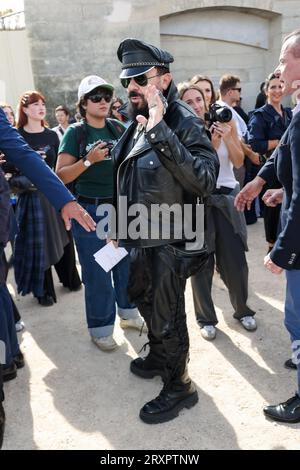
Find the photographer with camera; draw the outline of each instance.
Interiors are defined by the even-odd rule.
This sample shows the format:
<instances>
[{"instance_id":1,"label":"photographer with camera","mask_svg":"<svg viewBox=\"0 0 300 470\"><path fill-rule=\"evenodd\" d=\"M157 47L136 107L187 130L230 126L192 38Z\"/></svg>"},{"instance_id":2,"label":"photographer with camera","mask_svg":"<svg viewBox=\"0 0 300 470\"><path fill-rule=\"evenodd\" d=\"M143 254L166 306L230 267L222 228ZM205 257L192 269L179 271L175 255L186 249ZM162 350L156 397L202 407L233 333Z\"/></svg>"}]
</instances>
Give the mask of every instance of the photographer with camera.
<instances>
[{"instance_id":1,"label":"photographer with camera","mask_svg":"<svg viewBox=\"0 0 300 470\"><path fill-rule=\"evenodd\" d=\"M253 317L254 313L247 305L248 289L248 268L245 253L247 249L247 233L245 220L234 207L234 199L239 187L232 169L243 166L244 156L240 142L240 136L242 132L239 121L234 114L238 114L222 100L210 105L209 112L204 115L211 134L212 143L219 157L220 167L216 190L206 201L206 242L210 253L209 260L204 269L191 277L196 318L200 326L202 337L207 340L213 340L216 336L216 330L215 326L218 322L212 298L212 282L215 263L223 281L228 289L232 305L235 311L234 316L246 330L256 330L256 323ZM211 95L215 95L213 88Z\"/></svg>"},{"instance_id":2,"label":"photographer with camera","mask_svg":"<svg viewBox=\"0 0 300 470\"><path fill-rule=\"evenodd\" d=\"M122 135L125 129L121 122L107 118L113 93L113 86L100 77L92 75L84 78L79 85L78 94L78 107L83 120L70 126L66 131L60 144L56 172L65 184L72 183L76 198L98 224L100 217L96 215L99 204L112 203L113 191L113 176L112 161L110 157L110 150ZM78 224L73 223L73 231L82 271L82 277L85 288L85 299L87 323L92 340L97 347L104 351L110 351L119 347L112 336L114 327L116 311L115 304L117 302L121 328L133 328L141 330L143 321L134 305L130 304L127 297L127 290L129 266L129 256L125 258L112 269L114 285L112 285L111 272L107 273L94 261L93 254L105 246L106 242L98 238L96 233L91 233L87 236Z\"/></svg>"}]
</instances>

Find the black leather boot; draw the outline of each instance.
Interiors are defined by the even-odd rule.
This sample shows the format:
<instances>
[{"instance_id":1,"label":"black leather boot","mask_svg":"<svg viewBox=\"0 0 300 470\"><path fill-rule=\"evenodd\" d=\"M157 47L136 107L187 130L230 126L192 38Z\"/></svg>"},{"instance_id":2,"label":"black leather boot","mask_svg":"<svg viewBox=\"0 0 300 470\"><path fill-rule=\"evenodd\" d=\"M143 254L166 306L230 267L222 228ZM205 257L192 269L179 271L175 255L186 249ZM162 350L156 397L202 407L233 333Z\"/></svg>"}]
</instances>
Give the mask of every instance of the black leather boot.
<instances>
[{"instance_id":1,"label":"black leather boot","mask_svg":"<svg viewBox=\"0 0 300 470\"><path fill-rule=\"evenodd\" d=\"M23 353L20 351L17 355L13 357L13 360L17 368L18 369L23 368L25 365L25 359Z\"/></svg>"},{"instance_id":2,"label":"black leather boot","mask_svg":"<svg viewBox=\"0 0 300 470\"><path fill-rule=\"evenodd\" d=\"M3 368L3 382L6 382L15 379L17 376L17 368L15 363L13 361L12 363L9 367L5 368Z\"/></svg>"},{"instance_id":3,"label":"black leather boot","mask_svg":"<svg viewBox=\"0 0 300 470\"><path fill-rule=\"evenodd\" d=\"M285 361L284 366L285 368L290 369L297 370L297 366L293 361L292 359L289 359Z\"/></svg>"},{"instance_id":4,"label":"black leather boot","mask_svg":"<svg viewBox=\"0 0 300 470\"><path fill-rule=\"evenodd\" d=\"M1 402L0 403L0 450L2 447L4 434L5 424L5 414L3 406Z\"/></svg>"},{"instance_id":5,"label":"black leather boot","mask_svg":"<svg viewBox=\"0 0 300 470\"><path fill-rule=\"evenodd\" d=\"M130 371L134 374L142 378L150 379L156 376L160 376L163 377L164 373L164 367L166 360L166 354L162 342L157 340L154 336L152 332L151 323L151 311L144 306L138 305L138 306L146 324L148 329L148 337L149 341L144 347L145 349L148 344L150 350L148 355L145 358L139 357L131 361L130 366Z\"/></svg>"},{"instance_id":6,"label":"black leather boot","mask_svg":"<svg viewBox=\"0 0 300 470\"><path fill-rule=\"evenodd\" d=\"M130 362L130 371L134 374L142 378L150 379L156 376L164 377L164 368L165 356L163 346L162 344L157 344L149 342L150 351L148 355L144 358L139 357Z\"/></svg>"},{"instance_id":7,"label":"black leather boot","mask_svg":"<svg viewBox=\"0 0 300 470\"><path fill-rule=\"evenodd\" d=\"M198 394L194 384L192 382L188 375L187 368L181 377L173 378L170 383L166 383L159 395L159 396L144 405L144 406L140 411L140 415L141 420L149 424L154 424L166 422L176 418L181 410L185 408L192 408L198 401Z\"/></svg>"}]
</instances>

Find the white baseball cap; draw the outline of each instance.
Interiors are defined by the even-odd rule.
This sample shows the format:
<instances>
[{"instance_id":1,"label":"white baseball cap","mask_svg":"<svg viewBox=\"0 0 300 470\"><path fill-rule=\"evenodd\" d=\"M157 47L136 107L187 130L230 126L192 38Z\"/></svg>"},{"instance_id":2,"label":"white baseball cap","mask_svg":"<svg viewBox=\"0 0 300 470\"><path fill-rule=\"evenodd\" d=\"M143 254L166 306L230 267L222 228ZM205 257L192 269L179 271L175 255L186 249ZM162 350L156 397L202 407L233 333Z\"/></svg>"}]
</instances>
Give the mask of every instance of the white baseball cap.
<instances>
[{"instance_id":1,"label":"white baseball cap","mask_svg":"<svg viewBox=\"0 0 300 470\"><path fill-rule=\"evenodd\" d=\"M78 89L78 100L85 95L90 92L94 89L100 87L105 88L112 92L113 92L114 88L111 84L107 83L104 79L98 76L92 75L85 77L81 82Z\"/></svg>"}]
</instances>

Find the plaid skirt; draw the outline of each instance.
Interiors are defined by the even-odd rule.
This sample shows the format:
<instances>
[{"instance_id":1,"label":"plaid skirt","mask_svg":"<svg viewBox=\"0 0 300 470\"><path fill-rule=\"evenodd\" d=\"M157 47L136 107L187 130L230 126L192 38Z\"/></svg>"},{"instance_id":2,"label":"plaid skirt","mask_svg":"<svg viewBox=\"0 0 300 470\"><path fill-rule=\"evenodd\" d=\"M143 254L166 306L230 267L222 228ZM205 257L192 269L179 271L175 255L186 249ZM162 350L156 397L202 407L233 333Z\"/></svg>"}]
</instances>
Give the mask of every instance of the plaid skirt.
<instances>
[{"instance_id":1,"label":"plaid skirt","mask_svg":"<svg viewBox=\"0 0 300 470\"><path fill-rule=\"evenodd\" d=\"M18 292L25 295L31 292L37 297L43 296L44 292L44 272L45 260L44 237L44 217L38 192L31 192L20 195L16 215L19 227L19 230L15 240L14 261L15 276Z\"/></svg>"}]
</instances>

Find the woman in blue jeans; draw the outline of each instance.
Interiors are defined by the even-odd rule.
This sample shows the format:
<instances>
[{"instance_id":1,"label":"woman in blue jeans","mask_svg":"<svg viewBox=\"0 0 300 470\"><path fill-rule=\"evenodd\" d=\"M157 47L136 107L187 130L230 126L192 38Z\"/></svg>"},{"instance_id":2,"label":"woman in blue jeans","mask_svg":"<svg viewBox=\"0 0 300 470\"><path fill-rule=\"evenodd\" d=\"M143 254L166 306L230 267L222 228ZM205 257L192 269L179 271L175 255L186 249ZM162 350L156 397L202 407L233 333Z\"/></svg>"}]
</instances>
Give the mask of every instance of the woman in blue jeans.
<instances>
[{"instance_id":1,"label":"woman in blue jeans","mask_svg":"<svg viewBox=\"0 0 300 470\"><path fill-rule=\"evenodd\" d=\"M109 156L109 148L116 143L124 131L124 126L118 121L107 118L114 88L99 76L88 76L83 79L78 90L78 105L83 121L72 125L66 130L60 145L56 171L59 177L66 183L72 183L78 201L98 224L100 218L96 215L97 207L101 204L112 203L113 187L112 161ZM143 326L143 321L136 307L128 302L127 291L129 264L129 256L123 259L111 272L107 273L96 263L93 256L98 250L105 246L106 242L98 238L96 232L84 232L78 224L73 223L73 231L82 271L82 277L85 288L85 296L87 323L92 340L100 349L106 351L113 350L118 346L113 337L113 331L117 306L122 328L135 328L141 330Z\"/></svg>"},{"instance_id":2,"label":"woman in blue jeans","mask_svg":"<svg viewBox=\"0 0 300 470\"><path fill-rule=\"evenodd\" d=\"M86 232L78 223L73 222L73 232L76 243L79 259L82 269L82 277L85 288L85 300L87 321L90 333L92 337L101 338L101 342L115 343L112 337L116 313L116 302L119 316L121 317L120 323L122 327L133 327L142 328L143 323L137 309L128 300L127 291L129 268L129 257L124 258L112 269L112 273L106 273L101 266L96 263L93 256L97 251L106 245L106 241L98 238L96 232ZM100 217L96 216L97 206L95 205L82 203L82 205L97 223L100 221Z\"/></svg>"}]
</instances>

